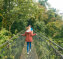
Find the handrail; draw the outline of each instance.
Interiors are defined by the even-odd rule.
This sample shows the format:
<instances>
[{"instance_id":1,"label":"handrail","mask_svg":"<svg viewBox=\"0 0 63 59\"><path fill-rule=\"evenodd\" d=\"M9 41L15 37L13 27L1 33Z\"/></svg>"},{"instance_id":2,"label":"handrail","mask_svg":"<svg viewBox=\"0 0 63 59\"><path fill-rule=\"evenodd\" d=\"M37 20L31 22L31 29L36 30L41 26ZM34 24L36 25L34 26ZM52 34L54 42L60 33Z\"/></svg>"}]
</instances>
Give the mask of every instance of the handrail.
<instances>
[{"instance_id":1,"label":"handrail","mask_svg":"<svg viewBox=\"0 0 63 59\"><path fill-rule=\"evenodd\" d=\"M62 59L63 57L63 55L51 45L50 45L56 52L59 56L61 56Z\"/></svg>"},{"instance_id":2,"label":"handrail","mask_svg":"<svg viewBox=\"0 0 63 59\"><path fill-rule=\"evenodd\" d=\"M57 54L57 55L61 56L62 59L63 59L63 55L56 49L51 45L50 45L55 51ZM37 37L40 37L42 39L41 37L37 35ZM47 43L47 42L46 41L46 43Z\"/></svg>"},{"instance_id":3,"label":"handrail","mask_svg":"<svg viewBox=\"0 0 63 59\"><path fill-rule=\"evenodd\" d=\"M8 43L6 44L5 42L5 46L3 43L4 47L3 45L0 49L1 50L0 53L0 58L3 59L7 59L11 58L12 59L17 57L17 59L19 59L22 52L23 46L24 48L24 44L25 42L24 37L21 36L22 33L24 33L24 30L20 32L13 36L10 40L6 41ZM3 58L2 56L3 54ZM16 38L16 36L17 36L17 37ZM12 40L12 38L13 38L13 39ZM5 52L5 53L4 54L4 52Z\"/></svg>"},{"instance_id":4,"label":"handrail","mask_svg":"<svg viewBox=\"0 0 63 59\"><path fill-rule=\"evenodd\" d=\"M63 50L63 48L57 44L47 38L48 37L42 36L45 38L58 47Z\"/></svg>"},{"instance_id":5,"label":"handrail","mask_svg":"<svg viewBox=\"0 0 63 59\"><path fill-rule=\"evenodd\" d=\"M10 40L11 40L15 37L19 35L21 32L18 32L20 33L16 33L18 34L12 37L12 38L8 40L4 43L1 45L0 44L0 48L6 44L10 42Z\"/></svg>"},{"instance_id":6,"label":"handrail","mask_svg":"<svg viewBox=\"0 0 63 59\"><path fill-rule=\"evenodd\" d=\"M51 42L51 43L55 45L61 49L63 50L63 47L60 46L53 42L54 41L49 40L50 39L44 36L41 34L38 34L43 36L41 37L43 37ZM36 31L35 30L35 32L36 32Z\"/></svg>"}]
</instances>

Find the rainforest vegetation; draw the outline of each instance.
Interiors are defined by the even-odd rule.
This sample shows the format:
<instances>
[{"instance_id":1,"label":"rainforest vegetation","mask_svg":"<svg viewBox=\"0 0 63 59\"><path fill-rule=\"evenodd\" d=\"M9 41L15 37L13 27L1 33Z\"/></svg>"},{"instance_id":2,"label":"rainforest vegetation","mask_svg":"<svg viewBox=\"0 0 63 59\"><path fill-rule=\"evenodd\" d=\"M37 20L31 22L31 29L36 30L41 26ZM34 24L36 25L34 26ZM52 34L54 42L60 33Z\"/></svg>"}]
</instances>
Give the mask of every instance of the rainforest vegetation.
<instances>
[{"instance_id":1,"label":"rainforest vegetation","mask_svg":"<svg viewBox=\"0 0 63 59\"><path fill-rule=\"evenodd\" d=\"M11 38L12 37L21 31L26 29L26 27L30 24L34 30L38 32L43 34L51 40L53 41L62 47L63 47L63 23L62 16L59 15L57 10L55 8L51 8L49 3L47 1L49 0L42 0L44 1L40 0L37 2L35 2L31 0L0 0L0 45L1 45ZM45 46L44 49L46 49Z\"/></svg>"}]
</instances>

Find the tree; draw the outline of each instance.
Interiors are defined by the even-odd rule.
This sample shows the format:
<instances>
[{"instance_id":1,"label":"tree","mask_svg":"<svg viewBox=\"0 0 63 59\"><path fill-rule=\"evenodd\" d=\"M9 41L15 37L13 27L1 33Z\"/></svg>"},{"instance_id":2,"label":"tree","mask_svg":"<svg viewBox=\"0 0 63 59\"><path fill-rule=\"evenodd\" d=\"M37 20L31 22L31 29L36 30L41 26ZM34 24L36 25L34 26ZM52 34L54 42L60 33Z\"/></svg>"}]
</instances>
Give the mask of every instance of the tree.
<instances>
[{"instance_id":1,"label":"tree","mask_svg":"<svg viewBox=\"0 0 63 59\"><path fill-rule=\"evenodd\" d=\"M44 6L45 7L49 5L47 1L49 0L39 0L40 5Z\"/></svg>"}]
</instances>

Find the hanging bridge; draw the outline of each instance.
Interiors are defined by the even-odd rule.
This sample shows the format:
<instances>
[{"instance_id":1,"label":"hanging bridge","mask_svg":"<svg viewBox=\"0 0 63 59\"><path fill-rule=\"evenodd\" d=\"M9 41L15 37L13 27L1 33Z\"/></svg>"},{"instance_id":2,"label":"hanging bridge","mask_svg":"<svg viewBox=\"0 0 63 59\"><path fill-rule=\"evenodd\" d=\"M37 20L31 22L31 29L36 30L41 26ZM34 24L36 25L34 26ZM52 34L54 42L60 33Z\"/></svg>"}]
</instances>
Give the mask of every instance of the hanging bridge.
<instances>
[{"instance_id":1,"label":"hanging bridge","mask_svg":"<svg viewBox=\"0 0 63 59\"><path fill-rule=\"evenodd\" d=\"M26 49L27 45L26 47L25 37L21 36L22 33L24 33L24 31L22 31L15 36L10 39L8 40L10 41L7 41L1 45L0 46L0 59L63 59L63 47L60 46L49 39L49 38L42 34L38 32L37 33L36 31L37 35L33 37L32 47L31 51L29 55L27 55Z\"/></svg>"}]
</instances>

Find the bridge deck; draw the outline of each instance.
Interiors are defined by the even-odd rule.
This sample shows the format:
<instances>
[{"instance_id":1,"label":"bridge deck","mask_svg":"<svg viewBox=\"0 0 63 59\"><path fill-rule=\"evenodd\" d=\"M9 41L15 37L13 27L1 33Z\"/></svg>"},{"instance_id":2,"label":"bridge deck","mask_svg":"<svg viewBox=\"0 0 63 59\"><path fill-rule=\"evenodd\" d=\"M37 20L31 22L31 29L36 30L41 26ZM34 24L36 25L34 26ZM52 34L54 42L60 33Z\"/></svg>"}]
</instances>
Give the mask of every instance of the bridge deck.
<instances>
[{"instance_id":1,"label":"bridge deck","mask_svg":"<svg viewBox=\"0 0 63 59\"><path fill-rule=\"evenodd\" d=\"M28 56L27 53L27 47L26 42L22 51L22 53L20 57L20 59L38 59L38 57L36 51L36 50L33 43L32 44L32 48L30 53L29 54Z\"/></svg>"}]
</instances>

